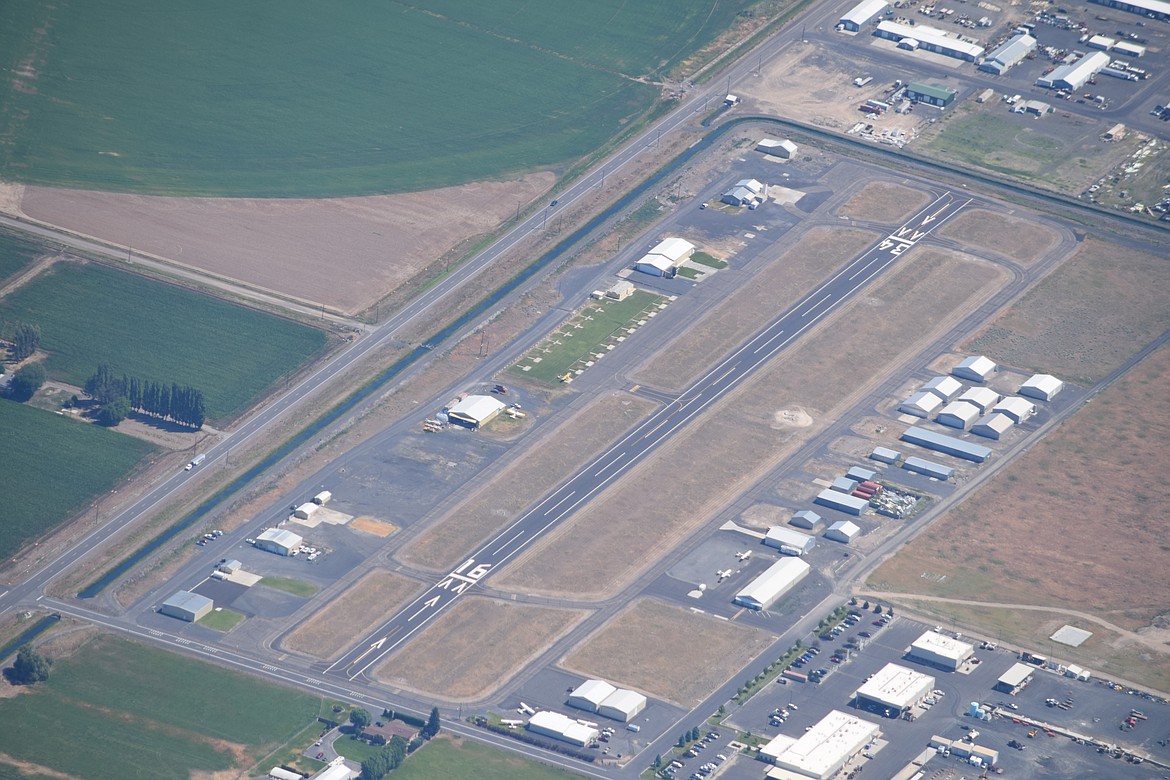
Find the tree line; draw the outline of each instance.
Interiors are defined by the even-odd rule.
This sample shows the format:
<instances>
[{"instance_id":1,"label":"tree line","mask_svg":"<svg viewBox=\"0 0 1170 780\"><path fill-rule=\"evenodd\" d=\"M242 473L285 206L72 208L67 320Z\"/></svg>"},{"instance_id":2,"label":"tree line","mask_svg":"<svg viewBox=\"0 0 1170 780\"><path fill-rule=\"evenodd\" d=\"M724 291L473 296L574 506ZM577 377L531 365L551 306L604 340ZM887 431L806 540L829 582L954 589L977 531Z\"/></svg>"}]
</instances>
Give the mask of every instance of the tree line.
<instances>
[{"instance_id":1,"label":"tree line","mask_svg":"<svg viewBox=\"0 0 1170 780\"><path fill-rule=\"evenodd\" d=\"M108 364L102 363L95 374L85 381L84 393L103 405L98 421L108 425L116 424L126 417L131 410L197 429L203 427L206 417L203 393L195 387L144 380L124 374L117 376L110 369Z\"/></svg>"}]
</instances>

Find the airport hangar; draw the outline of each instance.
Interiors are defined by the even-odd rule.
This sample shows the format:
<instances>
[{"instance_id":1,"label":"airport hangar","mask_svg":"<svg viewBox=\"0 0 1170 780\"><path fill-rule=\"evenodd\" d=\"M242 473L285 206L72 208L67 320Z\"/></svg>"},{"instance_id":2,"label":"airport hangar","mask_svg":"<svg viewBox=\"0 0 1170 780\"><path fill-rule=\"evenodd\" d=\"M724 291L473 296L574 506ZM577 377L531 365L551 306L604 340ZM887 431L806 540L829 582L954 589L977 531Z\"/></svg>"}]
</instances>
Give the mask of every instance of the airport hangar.
<instances>
[{"instance_id":1,"label":"airport hangar","mask_svg":"<svg viewBox=\"0 0 1170 780\"><path fill-rule=\"evenodd\" d=\"M799 557L786 557L776 562L753 580L734 597L733 602L738 605L757 610L766 610L804 578L811 570L810 565Z\"/></svg>"},{"instance_id":2,"label":"airport hangar","mask_svg":"<svg viewBox=\"0 0 1170 780\"><path fill-rule=\"evenodd\" d=\"M506 405L491 396L471 395L464 398L445 412L451 422L473 430L477 430L492 420L502 412Z\"/></svg>"}]
</instances>

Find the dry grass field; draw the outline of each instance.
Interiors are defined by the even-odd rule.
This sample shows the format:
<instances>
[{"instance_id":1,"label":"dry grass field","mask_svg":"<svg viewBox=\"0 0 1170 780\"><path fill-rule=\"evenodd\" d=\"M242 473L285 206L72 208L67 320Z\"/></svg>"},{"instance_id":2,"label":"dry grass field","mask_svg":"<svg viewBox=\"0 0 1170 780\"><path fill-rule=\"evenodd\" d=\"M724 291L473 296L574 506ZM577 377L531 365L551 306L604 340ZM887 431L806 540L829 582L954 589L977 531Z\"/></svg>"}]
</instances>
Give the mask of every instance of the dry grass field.
<instances>
[{"instance_id":1,"label":"dry grass field","mask_svg":"<svg viewBox=\"0 0 1170 780\"><path fill-rule=\"evenodd\" d=\"M772 634L650 599L639 599L575 648L560 662L563 667L587 677L604 679L689 708L695 705L769 646L775 638ZM664 652L663 641L670 641L670 652Z\"/></svg>"},{"instance_id":2,"label":"dry grass field","mask_svg":"<svg viewBox=\"0 0 1170 780\"><path fill-rule=\"evenodd\" d=\"M1170 546L1159 513L1160 486L1170 462L1161 444L1170 436L1170 412L1165 403L1165 379L1170 373L1170 348L1162 348L1002 471L972 499L964 502L868 577L871 589L997 602L1071 608L1097 615L1131 631L1145 627L1170 609Z\"/></svg>"},{"instance_id":3,"label":"dry grass field","mask_svg":"<svg viewBox=\"0 0 1170 780\"><path fill-rule=\"evenodd\" d=\"M513 521L545 493L568 477L623 431L641 419L657 405L653 402L623 393L612 393L602 397L530 448L518 459L505 466L503 471L484 480L485 486L452 509L444 518L406 547L397 557L414 566L446 570L457 564L468 552L498 529Z\"/></svg>"},{"instance_id":4,"label":"dry grass field","mask_svg":"<svg viewBox=\"0 0 1170 780\"><path fill-rule=\"evenodd\" d=\"M940 237L955 240L970 248L1004 255L1024 267L1030 266L1056 244L1059 238L1053 231L1035 222L980 208L964 211L937 231Z\"/></svg>"},{"instance_id":5,"label":"dry grass field","mask_svg":"<svg viewBox=\"0 0 1170 780\"><path fill-rule=\"evenodd\" d=\"M805 293L866 247L876 242L881 237L871 232L847 228L815 228L802 237L794 246L784 246L770 265L685 331L634 375L635 381L665 390L680 391L713 365L717 360L758 330L765 321L795 303Z\"/></svg>"},{"instance_id":6,"label":"dry grass field","mask_svg":"<svg viewBox=\"0 0 1170 780\"><path fill-rule=\"evenodd\" d=\"M330 659L353 644L359 636L394 613L406 599L423 589L423 585L414 580L379 568L367 574L307 620L280 642L285 649L324 659Z\"/></svg>"},{"instance_id":7,"label":"dry grass field","mask_svg":"<svg viewBox=\"0 0 1170 780\"><path fill-rule=\"evenodd\" d=\"M473 701L489 696L554 641L562 636L587 615L587 611L540 607L479 597L463 598L375 668L375 676L382 682L450 700Z\"/></svg>"},{"instance_id":8,"label":"dry grass field","mask_svg":"<svg viewBox=\"0 0 1170 780\"><path fill-rule=\"evenodd\" d=\"M930 201L930 197L926 192L886 181L875 181L867 184L838 210L838 214L859 220L889 223L893 227L901 224Z\"/></svg>"},{"instance_id":9,"label":"dry grass field","mask_svg":"<svg viewBox=\"0 0 1170 780\"><path fill-rule=\"evenodd\" d=\"M360 516L353 519L348 525L351 529L384 538L389 536L397 530L396 526L390 523L372 518L363 516Z\"/></svg>"},{"instance_id":10,"label":"dry grass field","mask_svg":"<svg viewBox=\"0 0 1170 780\"><path fill-rule=\"evenodd\" d=\"M945 328L991 294L1008 278L1004 270L969 256L933 248L921 248L902 260L888 275L791 348L733 394L711 407L707 415L674 436L651 458L539 541L494 581L495 586L519 591L604 599L624 587L725 504L815 433L900 362L918 354L938 328ZM775 426L776 410L802 408L814 421L807 427ZM874 344L885 348L880 362L872 358ZM770 309L754 313L760 322L773 313Z\"/></svg>"},{"instance_id":11,"label":"dry grass field","mask_svg":"<svg viewBox=\"0 0 1170 780\"><path fill-rule=\"evenodd\" d=\"M1074 256L963 346L971 354L987 354L998 361L1029 370L1041 370L1078 383L1090 384L1122 365L1136 350L1170 328L1170 265L1165 256L1088 238Z\"/></svg>"},{"instance_id":12,"label":"dry grass field","mask_svg":"<svg viewBox=\"0 0 1170 780\"><path fill-rule=\"evenodd\" d=\"M6 211L134 249L140 253L351 314L366 309L466 239L489 231L554 184L555 175L547 171L508 181L482 182L432 191L383 196L325 199L187 198L133 195L37 187L6 187L8 195L0 200Z\"/></svg>"}]
</instances>

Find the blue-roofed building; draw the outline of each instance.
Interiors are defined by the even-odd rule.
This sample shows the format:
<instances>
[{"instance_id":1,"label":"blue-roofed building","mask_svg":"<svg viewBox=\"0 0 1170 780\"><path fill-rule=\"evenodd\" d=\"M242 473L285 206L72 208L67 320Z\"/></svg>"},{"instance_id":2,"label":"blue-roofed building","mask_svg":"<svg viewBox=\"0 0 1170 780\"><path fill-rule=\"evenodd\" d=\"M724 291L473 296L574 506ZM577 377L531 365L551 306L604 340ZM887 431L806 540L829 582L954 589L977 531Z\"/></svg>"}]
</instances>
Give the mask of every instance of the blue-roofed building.
<instances>
[{"instance_id":1,"label":"blue-roofed building","mask_svg":"<svg viewBox=\"0 0 1170 780\"><path fill-rule=\"evenodd\" d=\"M932 450L970 461L979 463L987 461L991 456L993 452L990 448L950 436L915 426L910 428L902 434L901 440Z\"/></svg>"}]
</instances>

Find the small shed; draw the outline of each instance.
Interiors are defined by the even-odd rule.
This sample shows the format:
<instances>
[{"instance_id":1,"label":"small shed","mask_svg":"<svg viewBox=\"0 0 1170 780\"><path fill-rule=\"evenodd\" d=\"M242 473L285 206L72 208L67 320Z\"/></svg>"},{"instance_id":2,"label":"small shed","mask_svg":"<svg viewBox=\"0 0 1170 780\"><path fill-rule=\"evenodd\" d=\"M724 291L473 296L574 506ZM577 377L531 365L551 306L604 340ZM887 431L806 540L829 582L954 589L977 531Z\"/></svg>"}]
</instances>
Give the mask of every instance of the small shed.
<instances>
[{"instance_id":1,"label":"small shed","mask_svg":"<svg viewBox=\"0 0 1170 780\"><path fill-rule=\"evenodd\" d=\"M969 356L962 361L952 369L952 375L961 379L977 382L985 382L997 371L997 364L985 356Z\"/></svg>"},{"instance_id":2,"label":"small shed","mask_svg":"<svg viewBox=\"0 0 1170 780\"><path fill-rule=\"evenodd\" d=\"M1022 384L1018 391L1020 395L1050 402L1063 388L1064 383L1054 376L1047 374L1035 374Z\"/></svg>"},{"instance_id":3,"label":"small shed","mask_svg":"<svg viewBox=\"0 0 1170 780\"><path fill-rule=\"evenodd\" d=\"M780 140L769 138L765 138L756 144L756 150L770 156L777 157L783 159L791 159L796 155L798 147L795 143L788 139Z\"/></svg>"},{"instance_id":4,"label":"small shed","mask_svg":"<svg viewBox=\"0 0 1170 780\"><path fill-rule=\"evenodd\" d=\"M1015 423L1011 418L1004 414L996 412L984 416L973 425L971 430L973 434L996 440L1006 434Z\"/></svg>"},{"instance_id":5,"label":"small shed","mask_svg":"<svg viewBox=\"0 0 1170 780\"><path fill-rule=\"evenodd\" d=\"M824 532L823 536L830 540L846 544L848 544L861 533L861 529L856 523L846 520L842 520L833 524Z\"/></svg>"},{"instance_id":6,"label":"small shed","mask_svg":"<svg viewBox=\"0 0 1170 780\"><path fill-rule=\"evenodd\" d=\"M801 510L793 514L789 524L799 528L803 528L809 530L814 530L821 524L822 520L821 516L817 513L811 510Z\"/></svg>"},{"instance_id":7,"label":"small shed","mask_svg":"<svg viewBox=\"0 0 1170 780\"><path fill-rule=\"evenodd\" d=\"M963 401L954 401L942 409L936 419L939 424L962 430L968 429L982 414L981 409L973 404Z\"/></svg>"},{"instance_id":8,"label":"small shed","mask_svg":"<svg viewBox=\"0 0 1170 780\"><path fill-rule=\"evenodd\" d=\"M609 299L621 301L626 299L632 295L637 289L634 284L626 280L618 280L605 291L605 297Z\"/></svg>"},{"instance_id":9,"label":"small shed","mask_svg":"<svg viewBox=\"0 0 1170 780\"><path fill-rule=\"evenodd\" d=\"M870 458L881 463L892 464L896 464L901 457L901 453L895 450L885 447L878 447L874 448L870 455Z\"/></svg>"},{"instance_id":10,"label":"small shed","mask_svg":"<svg viewBox=\"0 0 1170 780\"><path fill-rule=\"evenodd\" d=\"M312 501L316 504L322 506L326 505L332 498L332 493L327 490L323 490L313 497Z\"/></svg>"},{"instance_id":11,"label":"small shed","mask_svg":"<svg viewBox=\"0 0 1170 780\"><path fill-rule=\"evenodd\" d=\"M233 574L241 570L242 570L242 562L235 559L230 559L225 561L218 566L218 570L226 574Z\"/></svg>"}]
</instances>

